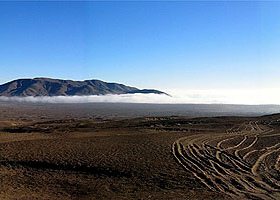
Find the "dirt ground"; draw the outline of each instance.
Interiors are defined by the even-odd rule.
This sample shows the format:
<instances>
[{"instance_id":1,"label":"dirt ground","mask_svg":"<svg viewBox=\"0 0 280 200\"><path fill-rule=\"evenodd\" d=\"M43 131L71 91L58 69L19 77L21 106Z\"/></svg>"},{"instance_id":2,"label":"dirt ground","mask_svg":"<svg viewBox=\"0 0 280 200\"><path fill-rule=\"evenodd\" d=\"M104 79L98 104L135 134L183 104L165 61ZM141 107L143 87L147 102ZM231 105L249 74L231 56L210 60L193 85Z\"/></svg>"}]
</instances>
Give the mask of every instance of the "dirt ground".
<instances>
[{"instance_id":1,"label":"dirt ground","mask_svg":"<svg viewBox=\"0 0 280 200\"><path fill-rule=\"evenodd\" d=\"M237 199L280 199L280 193L280 115L275 115L259 117L210 117L192 118L179 116L127 118L79 117L63 116L63 112L57 117L46 112L19 112L15 109L8 109L0 117L0 199Z\"/></svg>"}]
</instances>

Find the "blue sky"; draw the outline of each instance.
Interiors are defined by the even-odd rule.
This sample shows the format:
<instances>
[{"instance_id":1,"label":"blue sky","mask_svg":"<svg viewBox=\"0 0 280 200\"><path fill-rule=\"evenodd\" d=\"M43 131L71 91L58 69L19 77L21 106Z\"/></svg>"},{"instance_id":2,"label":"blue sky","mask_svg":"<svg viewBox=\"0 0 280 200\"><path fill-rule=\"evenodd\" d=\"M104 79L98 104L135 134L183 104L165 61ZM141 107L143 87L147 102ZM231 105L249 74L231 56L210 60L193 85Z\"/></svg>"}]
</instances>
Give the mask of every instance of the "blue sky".
<instances>
[{"instance_id":1,"label":"blue sky","mask_svg":"<svg viewBox=\"0 0 280 200\"><path fill-rule=\"evenodd\" d=\"M118 82L142 88L155 88L169 91L173 89L212 90L274 88L279 88L280 82L279 76L280 72L280 2L275 2L0 2L0 66L1 72L0 79L1 83L17 78L46 77L61 78L78 80L91 79L99 79L112 82Z\"/></svg>"}]
</instances>

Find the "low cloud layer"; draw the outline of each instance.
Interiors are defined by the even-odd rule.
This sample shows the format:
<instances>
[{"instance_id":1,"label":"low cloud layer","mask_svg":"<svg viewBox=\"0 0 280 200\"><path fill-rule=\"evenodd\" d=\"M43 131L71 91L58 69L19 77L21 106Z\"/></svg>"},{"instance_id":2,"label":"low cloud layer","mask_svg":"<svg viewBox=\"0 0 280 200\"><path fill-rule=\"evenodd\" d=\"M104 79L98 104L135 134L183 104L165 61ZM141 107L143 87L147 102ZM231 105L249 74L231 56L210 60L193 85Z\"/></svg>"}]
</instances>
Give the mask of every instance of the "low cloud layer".
<instances>
[{"instance_id":1,"label":"low cloud layer","mask_svg":"<svg viewBox=\"0 0 280 200\"><path fill-rule=\"evenodd\" d=\"M37 97L0 97L0 100L5 101L29 102L40 103L95 103L99 102L118 103L171 103L173 100L173 98L165 95L149 94L123 94L119 95L102 95L80 96L59 96L51 97L47 96Z\"/></svg>"},{"instance_id":2,"label":"low cloud layer","mask_svg":"<svg viewBox=\"0 0 280 200\"><path fill-rule=\"evenodd\" d=\"M172 92L170 93L172 96L153 94L124 94L120 95L80 96L71 96L43 97L0 97L1 101L32 102L37 103L89 103L100 102L123 103L140 103L169 104L202 103L212 103L235 104L249 104L253 105L260 104L280 104L280 97L279 90L273 89L269 89L267 90L193 90Z\"/></svg>"}]
</instances>

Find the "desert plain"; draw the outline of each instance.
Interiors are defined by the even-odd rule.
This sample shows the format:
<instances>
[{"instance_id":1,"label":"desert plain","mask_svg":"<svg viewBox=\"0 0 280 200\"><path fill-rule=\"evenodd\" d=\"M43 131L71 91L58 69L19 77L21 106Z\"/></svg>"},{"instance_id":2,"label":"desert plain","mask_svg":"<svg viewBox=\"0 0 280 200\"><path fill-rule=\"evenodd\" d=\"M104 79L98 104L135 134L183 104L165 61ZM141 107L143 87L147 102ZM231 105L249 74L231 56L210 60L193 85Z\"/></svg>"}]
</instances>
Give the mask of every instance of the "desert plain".
<instances>
[{"instance_id":1,"label":"desert plain","mask_svg":"<svg viewBox=\"0 0 280 200\"><path fill-rule=\"evenodd\" d=\"M260 113L214 113L209 111L205 112L187 112L182 109L178 109L173 112L159 108L155 111L151 110L140 105L134 111L131 107L124 109L124 104L117 104L109 105L110 109L103 104L77 106L56 104L52 105L2 102L0 110L0 199L131 199L280 199L280 114L264 115Z\"/></svg>"}]
</instances>

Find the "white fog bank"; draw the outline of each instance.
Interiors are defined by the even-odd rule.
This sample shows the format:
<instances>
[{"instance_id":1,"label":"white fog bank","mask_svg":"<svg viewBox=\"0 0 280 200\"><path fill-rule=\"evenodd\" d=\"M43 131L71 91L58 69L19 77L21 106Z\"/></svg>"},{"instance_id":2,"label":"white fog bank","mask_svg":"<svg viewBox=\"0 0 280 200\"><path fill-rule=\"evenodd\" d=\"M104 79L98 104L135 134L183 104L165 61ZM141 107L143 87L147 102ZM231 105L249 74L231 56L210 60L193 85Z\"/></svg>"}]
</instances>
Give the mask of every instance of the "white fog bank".
<instances>
[{"instance_id":1,"label":"white fog bank","mask_svg":"<svg viewBox=\"0 0 280 200\"><path fill-rule=\"evenodd\" d=\"M171 91L169 94L172 96L153 94L132 94L110 95L104 95L96 96L98 95L86 96L71 96L41 97L0 97L0 101L32 102L37 103L95 103L99 102L122 103L141 103L164 104L186 104L190 103L201 104L246 104L250 105L267 104L280 104L280 90L276 89L268 89L264 90L191 90Z\"/></svg>"}]
</instances>

